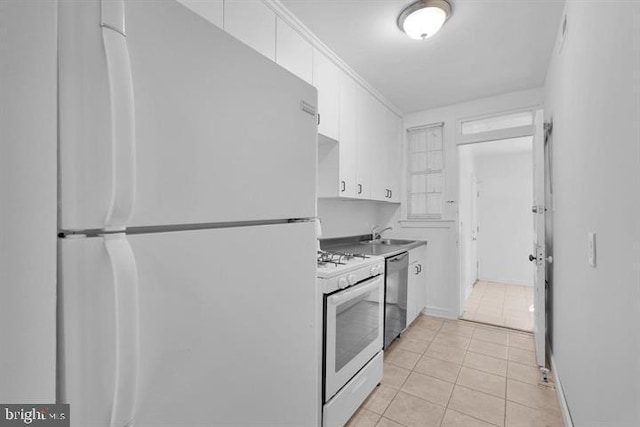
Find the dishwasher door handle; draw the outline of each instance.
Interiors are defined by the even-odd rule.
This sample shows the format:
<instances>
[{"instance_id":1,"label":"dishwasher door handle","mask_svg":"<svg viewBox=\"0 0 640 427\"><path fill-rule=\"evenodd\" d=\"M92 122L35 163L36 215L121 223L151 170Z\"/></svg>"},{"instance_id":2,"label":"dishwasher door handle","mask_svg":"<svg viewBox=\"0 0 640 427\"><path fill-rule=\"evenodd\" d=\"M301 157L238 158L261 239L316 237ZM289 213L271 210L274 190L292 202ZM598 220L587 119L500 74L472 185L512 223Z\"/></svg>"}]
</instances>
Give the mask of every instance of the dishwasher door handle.
<instances>
[{"instance_id":1,"label":"dishwasher door handle","mask_svg":"<svg viewBox=\"0 0 640 427\"><path fill-rule=\"evenodd\" d=\"M389 259L388 261L391 262L397 262L401 261L406 257L408 256L408 252L406 252L404 253Z\"/></svg>"}]
</instances>

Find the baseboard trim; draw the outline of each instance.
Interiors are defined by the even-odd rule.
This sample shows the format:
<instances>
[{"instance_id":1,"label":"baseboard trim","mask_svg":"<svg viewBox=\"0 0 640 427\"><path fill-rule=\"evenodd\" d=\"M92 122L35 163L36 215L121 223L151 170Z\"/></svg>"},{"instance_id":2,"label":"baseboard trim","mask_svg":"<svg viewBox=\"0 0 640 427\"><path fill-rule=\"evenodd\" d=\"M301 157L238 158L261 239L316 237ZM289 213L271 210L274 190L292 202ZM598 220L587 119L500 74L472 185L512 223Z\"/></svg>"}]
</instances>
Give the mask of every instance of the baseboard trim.
<instances>
[{"instance_id":1,"label":"baseboard trim","mask_svg":"<svg viewBox=\"0 0 640 427\"><path fill-rule=\"evenodd\" d=\"M422 312L423 314L432 316L445 318L447 319L451 319L455 320L459 317L451 314L450 310L444 308L431 306L427 306Z\"/></svg>"},{"instance_id":2,"label":"baseboard trim","mask_svg":"<svg viewBox=\"0 0 640 427\"><path fill-rule=\"evenodd\" d=\"M552 371L556 388L556 393L558 397L561 410L564 422L566 427L574 427L572 420L565 396L559 376L556 363L552 352L548 348L549 352L549 357Z\"/></svg>"}]
</instances>

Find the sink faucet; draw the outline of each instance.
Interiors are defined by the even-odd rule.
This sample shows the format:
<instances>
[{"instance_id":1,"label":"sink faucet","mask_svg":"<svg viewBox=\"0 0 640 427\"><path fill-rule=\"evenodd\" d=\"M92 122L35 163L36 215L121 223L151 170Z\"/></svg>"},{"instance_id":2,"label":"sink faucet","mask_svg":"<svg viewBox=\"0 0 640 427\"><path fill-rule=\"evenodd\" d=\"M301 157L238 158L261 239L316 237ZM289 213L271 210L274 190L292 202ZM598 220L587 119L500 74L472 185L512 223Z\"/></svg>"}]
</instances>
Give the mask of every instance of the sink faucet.
<instances>
[{"instance_id":1,"label":"sink faucet","mask_svg":"<svg viewBox=\"0 0 640 427\"><path fill-rule=\"evenodd\" d=\"M384 231L390 230L394 229L390 226L385 228L379 231L377 231L378 227L381 227L378 225L374 225L371 230L371 240L375 240L381 238L381 236Z\"/></svg>"}]
</instances>

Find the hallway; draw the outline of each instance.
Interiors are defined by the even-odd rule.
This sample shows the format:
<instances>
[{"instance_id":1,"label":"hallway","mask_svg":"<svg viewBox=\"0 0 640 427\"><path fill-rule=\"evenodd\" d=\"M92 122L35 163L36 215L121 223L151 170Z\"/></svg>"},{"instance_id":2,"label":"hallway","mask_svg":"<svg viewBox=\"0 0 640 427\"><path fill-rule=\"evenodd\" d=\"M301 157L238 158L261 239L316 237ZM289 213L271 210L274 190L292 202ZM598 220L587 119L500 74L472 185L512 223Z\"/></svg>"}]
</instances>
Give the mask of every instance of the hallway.
<instances>
[{"instance_id":1,"label":"hallway","mask_svg":"<svg viewBox=\"0 0 640 427\"><path fill-rule=\"evenodd\" d=\"M533 335L459 320L454 321L422 315L384 353L384 375L381 383L349 421L346 427L393 427L416 426L451 427L543 427L564 427L552 374L549 382L542 382L535 360Z\"/></svg>"},{"instance_id":2,"label":"hallway","mask_svg":"<svg viewBox=\"0 0 640 427\"><path fill-rule=\"evenodd\" d=\"M529 332L533 331L534 314L533 309L533 287L478 280L474 285L471 293L465 302L464 312L461 318L467 320L510 328Z\"/></svg>"}]
</instances>

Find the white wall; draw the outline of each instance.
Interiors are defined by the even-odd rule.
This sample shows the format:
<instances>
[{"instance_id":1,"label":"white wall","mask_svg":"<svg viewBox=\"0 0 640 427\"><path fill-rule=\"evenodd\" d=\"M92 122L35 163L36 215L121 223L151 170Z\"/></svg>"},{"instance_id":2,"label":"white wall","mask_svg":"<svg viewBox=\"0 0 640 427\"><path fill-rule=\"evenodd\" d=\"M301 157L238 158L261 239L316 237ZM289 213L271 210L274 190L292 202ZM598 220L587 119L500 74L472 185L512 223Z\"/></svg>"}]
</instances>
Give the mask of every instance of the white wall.
<instances>
[{"instance_id":1,"label":"white wall","mask_svg":"<svg viewBox=\"0 0 640 427\"><path fill-rule=\"evenodd\" d=\"M552 350L574 426L640 426L640 2L589 2L569 0L566 7L568 33L562 49L556 48L546 81L546 120L554 120L551 146L552 180L555 202L551 270ZM587 234L590 230L597 233L597 266L592 268L587 261Z\"/></svg>"},{"instance_id":2,"label":"white wall","mask_svg":"<svg viewBox=\"0 0 640 427\"><path fill-rule=\"evenodd\" d=\"M410 114L403 118L403 130L422 125L444 122L444 160L445 166L444 199L453 203L446 203L443 221L407 222L405 204L389 222L394 226L394 234L398 237L411 238L429 241L426 277L427 281L427 313L456 319L461 313L460 287L458 228L457 224L458 206L458 161L456 141L456 124L458 120L519 109L541 106L543 101L543 89L530 89L439 108ZM406 200L406 174L403 174L403 201ZM403 165L406 164L406 148L403 157ZM403 147L407 147L405 138Z\"/></svg>"},{"instance_id":3,"label":"white wall","mask_svg":"<svg viewBox=\"0 0 640 427\"><path fill-rule=\"evenodd\" d=\"M444 122L444 155L445 167L444 200L458 201L458 165L456 139L456 129L457 121L469 118L500 113L518 109L542 106L544 94L542 88L528 90L509 93L501 95L443 107L410 114L404 117L403 121L405 130L413 127L440 122ZM457 220L457 207L454 203L445 210L445 219Z\"/></svg>"},{"instance_id":4,"label":"white wall","mask_svg":"<svg viewBox=\"0 0 640 427\"><path fill-rule=\"evenodd\" d=\"M0 103L0 289L0 403L55 403L56 299L56 188L57 184L56 163L57 47L56 43L57 7L55 2L1 1L0 6Z\"/></svg>"},{"instance_id":5,"label":"white wall","mask_svg":"<svg viewBox=\"0 0 640 427\"><path fill-rule=\"evenodd\" d=\"M531 211L532 201L532 165L531 138L524 138L519 141L512 140L477 144L470 148L480 149L474 152L475 174L479 182L480 196L478 200L479 231L477 238L479 269L479 279L507 283L532 286L533 272L532 264L528 259L533 243L533 219ZM515 151L492 150L491 145L504 145L513 144Z\"/></svg>"},{"instance_id":6,"label":"white wall","mask_svg":"<svg viewBox=\"0 0 640 427\"><path fill-rule=\"evenodd\" d=\"M357 200L326 199L322 198L318 200L318 215L322 223L322 238L342 237L346 236L361 235L371 233L371 228L375 225L387 225L390 221L394 214L399 208L399 204L393 204L381 202Z\"/></svg>"}]
</instances>

